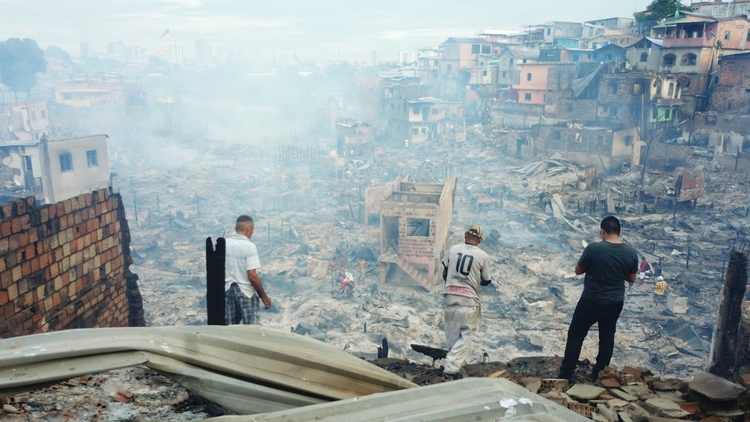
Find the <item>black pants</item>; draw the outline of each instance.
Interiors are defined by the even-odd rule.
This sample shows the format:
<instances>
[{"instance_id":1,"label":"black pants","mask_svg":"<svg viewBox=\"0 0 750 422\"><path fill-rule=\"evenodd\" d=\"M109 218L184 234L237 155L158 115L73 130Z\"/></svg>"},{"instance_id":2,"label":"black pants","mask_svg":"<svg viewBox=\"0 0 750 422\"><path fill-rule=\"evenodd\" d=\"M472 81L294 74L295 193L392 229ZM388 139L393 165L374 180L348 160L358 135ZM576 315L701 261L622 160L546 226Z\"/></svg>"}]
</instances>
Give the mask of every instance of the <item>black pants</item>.
<instances>
[{"instance_id":1,"label":"black pants","mask_svg":"<svg viewBox=\"0 0 750 422\"><path fill-rule=\"evenodd\" d=\"M623 301L613 303L601 304L581 299L578 303L569 328L564 358L561 365L560 374L561 378L569 379L573 376L581 350L583 342L590 328L594 323L598 323L599 333L599 349L594 368L594 375L609 365L613 353L616 324L623 307Z\"/></svg>"}]
</instances>

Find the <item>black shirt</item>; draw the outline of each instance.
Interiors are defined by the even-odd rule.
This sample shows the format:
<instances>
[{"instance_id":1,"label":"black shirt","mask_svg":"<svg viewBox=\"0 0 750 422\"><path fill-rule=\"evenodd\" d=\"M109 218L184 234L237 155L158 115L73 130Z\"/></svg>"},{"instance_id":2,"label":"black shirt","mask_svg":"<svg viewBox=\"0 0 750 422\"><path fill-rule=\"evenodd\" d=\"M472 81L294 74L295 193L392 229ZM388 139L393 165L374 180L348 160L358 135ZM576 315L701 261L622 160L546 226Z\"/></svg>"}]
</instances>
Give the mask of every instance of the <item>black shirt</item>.
<instances>
[{"instance_id":1,"label":"black shirt","mask_svg":"<svg viewBox=\"0 0 750 422\"><path fill-rule=\"evenodd\" d=\"M638 272L638 256L634 248L623 243L614 243L603 241L589 244L585 249L577 264L585 270L584 289L580 300L587 300L603 304L613 303L623 301L625 288L624 283L628 276Z\"/></svg>"}]
</instances>

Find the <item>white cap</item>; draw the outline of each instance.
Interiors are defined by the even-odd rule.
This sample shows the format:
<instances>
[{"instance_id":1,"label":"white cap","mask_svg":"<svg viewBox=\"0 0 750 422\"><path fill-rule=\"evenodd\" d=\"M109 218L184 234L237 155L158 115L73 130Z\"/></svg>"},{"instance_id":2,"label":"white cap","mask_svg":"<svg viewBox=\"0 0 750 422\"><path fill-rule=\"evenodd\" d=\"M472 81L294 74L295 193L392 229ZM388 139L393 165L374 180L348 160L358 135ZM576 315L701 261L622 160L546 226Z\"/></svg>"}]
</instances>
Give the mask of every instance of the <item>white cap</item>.
<instances>
[{"instance_id":1,"label":"white cap","mask_svg":"<svg viewBox=\"0 0 750 422\"><path fill-rule=\"evenodd\" d=\"M660 275L657 279L657 281L662 281L665 279L661 276Z\"/></svg>"}]
</instances>

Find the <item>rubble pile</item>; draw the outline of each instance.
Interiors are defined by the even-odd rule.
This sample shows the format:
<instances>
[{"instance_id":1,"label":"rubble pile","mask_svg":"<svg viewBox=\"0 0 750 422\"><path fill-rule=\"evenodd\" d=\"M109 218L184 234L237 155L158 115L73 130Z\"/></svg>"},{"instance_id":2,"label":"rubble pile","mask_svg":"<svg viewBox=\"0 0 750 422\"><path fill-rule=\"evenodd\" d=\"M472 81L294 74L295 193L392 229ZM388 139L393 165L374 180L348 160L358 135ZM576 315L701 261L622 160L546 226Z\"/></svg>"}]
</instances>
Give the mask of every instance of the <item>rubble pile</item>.
<instances>
[{"instance_id":1,"label":"rubble pile","mask_svg":"<svg viewBox=\"0 0 750 422\"><path fill-rule=\"evenodd\" d=\"M489 234L483 246L494 261L491 273L496 283L483 291L483 320L473 360L487 353L491 361L526 355L562 353L571 315L582 288L582 279L573 275L574 264L586 244L597 240L599 219L609 211L623 218L624 238L652 263L659 262L675 298L687 297L686 313L674 314L663 305L653 306L651 279L629 291L619 326L613 364L639 366L647 362L652 370L663 376L685 377L705 367L717 293L721 285L723 260L737 230L749 223L733 202L725 200L729 185L739 192L748 188L741 178L723 173L711 174L706 194L694 210L681 203L673 213L639 213L637 203L638 173L604 174L592 179L588 171L555 159L567 171L524 178L513 170L523 162L500 154L490 141L471 140L457 151L446 145L427 144L407 149L380 148L366 168L339 175L323 161L285 163L277 159L275 149L240 144L200 143L188 140L181 144L180 162L167 161L157 148L174 149L174 145L150 143L150 151L113 144L117 153L115 186L124 196L132 228L134 265L139 275L148 325L205 324L205 238L227 235L239 213L250 213L256 220L255 240L263 263L261 273L275 307L262 315L264 325L307 333L363 357L374 357L384 336L392 343L391 355L426 363L430 360L402 346L417 343L438 347L443 343L441 297L397 279L378 287L376 265L380 236L378 224L363 225L363 188L389 183L399 175L410 175L415 181L436 182L447 173L457 174L458 184L450 243L459 242L463 227L478 222ZM357 285L352 299L347 299L326 275L327 261L346 250L351 268L359 257L367 259L369 271L364 282ZM669 175L664 171L649 171L646 184L669 184ZM581 357L596 355L596 337L589 335ZM481 195L502 200L477 206L475 197ZM539 206L542 193L549 196L551 205ZM232 162L246 171L228 171ZM291 191L296 200L284 195Z\"/></svg>"}]
</instances>

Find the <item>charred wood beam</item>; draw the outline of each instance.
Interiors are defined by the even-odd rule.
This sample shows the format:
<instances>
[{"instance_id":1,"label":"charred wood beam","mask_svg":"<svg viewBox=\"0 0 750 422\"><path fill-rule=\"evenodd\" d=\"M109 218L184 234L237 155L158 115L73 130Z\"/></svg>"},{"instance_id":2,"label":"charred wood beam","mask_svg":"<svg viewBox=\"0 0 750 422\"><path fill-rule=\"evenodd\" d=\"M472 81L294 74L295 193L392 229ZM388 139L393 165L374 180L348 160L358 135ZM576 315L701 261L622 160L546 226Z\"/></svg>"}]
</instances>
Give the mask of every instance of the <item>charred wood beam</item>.
<instances>
[{"instance_id":1,"label":"charred wood beam","mask_svg":"<svg viewBox=\"0 0 750 422\"><path fill-rule=\"evenodd\" d=\"M748 255L746 251L736 247L731 250L726 272L725 281L720 296L720 301L713 341L711 355L709 359L709 372L726 379L734 380L738 374L738 368L739 354L742 348L740 336L740 327L742 315L742 305L747 284L748 268Z\"/></svg>"},{"instance_id":2,"label":"charred wood beam","mask_svg":"<svg viewBox=\"0 0 750 422\"><path fill-rule=\"evenodd\" d=\"M206 297L208 325L225 325L225 260L226 246L225 239L221 237L217 239L215 249L212 240L209 236L206 240L206 255L207 293Z\"/></svg>"}]
</instances>

